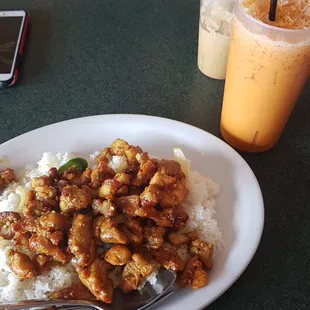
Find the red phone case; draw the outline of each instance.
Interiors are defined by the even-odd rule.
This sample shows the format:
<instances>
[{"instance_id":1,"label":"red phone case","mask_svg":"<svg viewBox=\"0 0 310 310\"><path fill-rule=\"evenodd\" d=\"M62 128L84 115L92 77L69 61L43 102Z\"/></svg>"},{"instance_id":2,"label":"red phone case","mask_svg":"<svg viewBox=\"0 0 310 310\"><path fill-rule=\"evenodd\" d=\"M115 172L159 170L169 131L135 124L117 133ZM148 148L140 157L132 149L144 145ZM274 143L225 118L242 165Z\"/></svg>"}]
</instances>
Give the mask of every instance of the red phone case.
<instances>
[{"instance_id":1,"label":"red phone case","mask_svg":"<svg viewBox=\"0 0 310 310\"><path fill-rule=\"evenodd\" d=\"M2 83L2 87L7 88L12 87L17 81L19 76L21 63L22 55L23 55L26 38L27 33L28 29L30 16L28 12L29 11L24 10L26 14L22 32L21 37L20 43L17 55L12 78L7 81L3 81Z\"/></svg>"}]
</instances>

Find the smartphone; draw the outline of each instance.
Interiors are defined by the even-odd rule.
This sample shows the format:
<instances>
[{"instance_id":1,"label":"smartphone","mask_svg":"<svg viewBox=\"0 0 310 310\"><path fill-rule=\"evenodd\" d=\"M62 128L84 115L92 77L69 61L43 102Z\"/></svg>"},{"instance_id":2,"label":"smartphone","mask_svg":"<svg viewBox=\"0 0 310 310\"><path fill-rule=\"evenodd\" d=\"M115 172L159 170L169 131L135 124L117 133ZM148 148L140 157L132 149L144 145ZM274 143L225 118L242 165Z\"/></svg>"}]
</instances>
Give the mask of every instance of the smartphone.
<instances>
[{"instance_id":1,"label":"smartphone","mask_svg":"<svg viewBox=\"0 0 310 310\"><path fill-rule=\"evenodd\" d=\"M0 88L7 88L13 86L17 82L19 74L20 68L21 60L23 53L26 36L29 23L29 13L25 10L0 10Z\"/></svg>"}]
</instances>

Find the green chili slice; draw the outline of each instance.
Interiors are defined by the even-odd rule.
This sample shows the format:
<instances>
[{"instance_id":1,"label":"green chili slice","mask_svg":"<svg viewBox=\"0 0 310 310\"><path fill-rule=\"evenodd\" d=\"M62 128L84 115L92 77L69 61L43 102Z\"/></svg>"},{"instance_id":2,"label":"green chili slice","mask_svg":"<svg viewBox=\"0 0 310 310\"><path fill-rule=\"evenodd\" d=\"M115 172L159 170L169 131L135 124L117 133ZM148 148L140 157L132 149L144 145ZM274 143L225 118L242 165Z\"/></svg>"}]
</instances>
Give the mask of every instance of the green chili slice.
<instances>
[{"instance_id":1,"label":"green chili slice","mask_svg":"<svg viewBox=\"0 0 310 310\"><path fill-rule=\"evenodd\" d=\"M82 173L88 167L88 163L85 159L81 158L75 158L68 161L68 162L63 165L58 169L58 173L63 174L66 170L70 168L77 171L77 172Z\"/></svg>"}]
</instances>

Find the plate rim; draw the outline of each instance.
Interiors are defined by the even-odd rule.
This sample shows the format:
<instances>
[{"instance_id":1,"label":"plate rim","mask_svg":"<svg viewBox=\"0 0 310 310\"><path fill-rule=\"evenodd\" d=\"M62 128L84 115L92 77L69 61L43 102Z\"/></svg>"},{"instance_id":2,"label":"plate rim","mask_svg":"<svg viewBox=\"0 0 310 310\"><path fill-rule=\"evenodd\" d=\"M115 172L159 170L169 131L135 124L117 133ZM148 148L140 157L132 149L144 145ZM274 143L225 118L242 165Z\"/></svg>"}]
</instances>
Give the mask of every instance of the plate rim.
<instances>
[{"instance_id":1,"label":"plate rim","mask_svg":"<svg viewBox=\"0 0 310 310\"><path fill-rule=\"evenodd\" d=\"M123 117L131 118L133 117L142 119L157 120L163 122L167 122L174 123L179 126L184 126L193 130L199 131L202 134L208 136L213 139L228 151L239 158L246 167L252 178L255 183L259 200L259 223L254 244L247 258L246 262L235 277L230 279L216 294L206 302L202 301L196 309L202 309L211 304L228 290L240 277L248 267L256 253L260 243L263 233L265 221L265 209L262 191L259 183L253 171L249 165L239 153L219 137L200 128L182 121L177 120L164 117L144 114L120 113L114 113L108 114L91 115L68 119L35 128L10 139L0 144L0 149L3 147L7 147L18 139L22 139L32 134L37 131L49 129L67 123L73 123L77 121L85 120L111 118L125 118Z\"/></svg>"}]
</instances>

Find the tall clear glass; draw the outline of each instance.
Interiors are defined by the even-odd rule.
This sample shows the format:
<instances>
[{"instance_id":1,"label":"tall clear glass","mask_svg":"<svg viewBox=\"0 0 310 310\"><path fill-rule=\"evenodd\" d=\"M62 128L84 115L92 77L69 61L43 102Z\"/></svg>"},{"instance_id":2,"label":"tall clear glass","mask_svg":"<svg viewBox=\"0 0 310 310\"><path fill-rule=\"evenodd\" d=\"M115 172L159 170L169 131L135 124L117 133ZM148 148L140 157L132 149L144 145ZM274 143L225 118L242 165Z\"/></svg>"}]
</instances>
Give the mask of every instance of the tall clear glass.
<instances>
[{"instance_id":1,"label":"tall clear glass","mask_svg":"<svg viewBox=\"0 0 310 310\"><path fill-rule=\"evenodd\" d=\"M200 11L198 47L198 62L197 60L198 67L202 73L211 78L218 79L225 79L226 74L227 60L231 33L232 13L234 0L201 0Z\"/></svg>"},{"instance_id":2,"label":"tall clear glass","mask_svg":"<svg viewBox=\"0 0 310 310\"><path fill-rule=\"evenodd\" d=\"M263 152L273 147L277 142L287 122L299 96L309 76L310 70L310 29L285 29L266 24L245 12L241 4L237 0L235 4L231 41L229 51L221 121L221 132L224 139L234 148L247 152Z\"/></svg>"}]
</instances>

